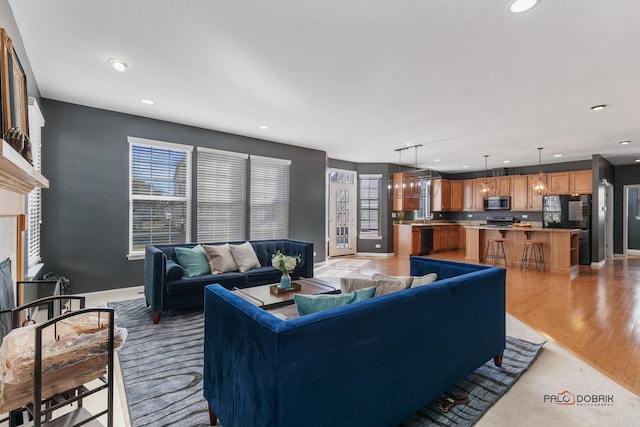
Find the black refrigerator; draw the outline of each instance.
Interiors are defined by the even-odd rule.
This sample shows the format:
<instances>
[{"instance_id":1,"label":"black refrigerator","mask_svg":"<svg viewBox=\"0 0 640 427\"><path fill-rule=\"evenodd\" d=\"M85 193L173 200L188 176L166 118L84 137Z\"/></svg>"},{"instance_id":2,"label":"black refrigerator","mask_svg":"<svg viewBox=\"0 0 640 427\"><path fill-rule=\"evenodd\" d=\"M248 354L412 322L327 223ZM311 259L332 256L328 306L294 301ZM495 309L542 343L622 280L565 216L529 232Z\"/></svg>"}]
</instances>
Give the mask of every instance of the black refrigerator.
<instances>
[{"instance_id":1,"label":"black refrigerator","mask_svg":"<svg viewBox=\"0 0 640 427\"><path fill-rule=\"evenodd\" d=\"M585 265L591 264L591 245L590 241L591 219L591 195L545 195L543 198L543 228L563 228L580 229L579 244L579 263Z\"/></svg>"}]
</instances>

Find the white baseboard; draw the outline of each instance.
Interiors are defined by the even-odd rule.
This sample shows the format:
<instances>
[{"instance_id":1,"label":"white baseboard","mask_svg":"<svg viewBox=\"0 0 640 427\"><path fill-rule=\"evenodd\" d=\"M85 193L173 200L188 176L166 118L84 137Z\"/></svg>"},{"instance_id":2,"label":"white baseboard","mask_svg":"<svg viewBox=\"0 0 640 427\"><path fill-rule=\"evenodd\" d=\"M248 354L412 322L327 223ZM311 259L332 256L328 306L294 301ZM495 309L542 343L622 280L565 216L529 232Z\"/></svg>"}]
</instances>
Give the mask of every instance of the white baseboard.
<instances>
[{"instance_id":1,"label":"white baseboard","mask_svg":"<svg viewBox=\"0 0 640 427\"><path fill-rule=\"evenodd\" d=\"M377 256L382 257L393 257L394 255L394 253L373 253L361 252L357 252L356 256L360 256L375 257Z\"/></svg>"},{"instance_id":2,"label":"white baseboard","mask_svg":"<svg viewBox=\"0 0 640 427\"><path fill-rule=\"evenodd\" d=\"M627 249L627 254L630 255L640 255L640 250L634 249Z\"/></svg>"},{"instance_id":3,"label":"white baseboard","mask_svg":"<svg viewBox=\"0 0 640 427\"><path fill-rule=\"evenodd\" d=\"M599 269L605 266L606 264L606 259L605 259L598 262L592 262L591 264L591 268Z\"/></svg>"}]
</instances>

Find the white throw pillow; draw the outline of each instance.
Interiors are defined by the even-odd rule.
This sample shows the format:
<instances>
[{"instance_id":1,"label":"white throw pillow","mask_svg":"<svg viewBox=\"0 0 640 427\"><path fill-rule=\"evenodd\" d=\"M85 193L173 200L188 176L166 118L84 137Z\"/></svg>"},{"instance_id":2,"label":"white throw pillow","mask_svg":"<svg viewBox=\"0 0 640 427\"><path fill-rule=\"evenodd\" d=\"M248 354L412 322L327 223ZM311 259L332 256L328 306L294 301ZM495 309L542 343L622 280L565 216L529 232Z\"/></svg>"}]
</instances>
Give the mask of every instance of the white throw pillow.
<instances>
[{"instance_id":1,"label":"white throw pillow","mask_svg":"<svg viewBox=\"0 0 640 427\"><path fill-rule=\"evenodd\" d=\"M409 289L411 287L414 277L410 276L390 276L379 273L375 273L372 277L373 280L400 280L404 282L405 284L405 289Z\"/></svg>"},{"instance_id":2,"label":"white throw pillow","mask_svg":"<svg viewBox=\"0 0 640 427\"><path fill-rule=\"evenodd\" d=\"M240 272L245 272L253 268L257 268L261 267L261 265L250 242L246 242L239 245L230 245L231 253Z\"/></svg>"},{"instance_id":3,"label":"white throw pillow","mask_svg":"<svg viewBox=\"0 0 640 427\"><path fill-rule=\"evenodd\" d=\"M354 291L372 286L376 288L375 297L403 290L405 289L405 284L402 280L394 279L386 279L376 280L360 278L341 278L341 291L344 293L349 293Z\"/></svg>"},{"instance_id":4,"label":"white throw pillow","mask_svg":"<svg viewBox=\"0 0 640 427\"><path fill-rule=\"evenodd\" d=\"M208 260L212 274L218 274L228 272L232 272L238 270L238 267L231 252L230 245L226 243L222 245L202 245Z\"/></svg>"},{"instance_id":5,"label":"white throw pillow","mask_svg":"<svg viewBox=\"0 0 640 427\"><path fill-rule=\"evenodd\" d=\"M429 274L422 276L414 277L411 286L411 288L413 288L429 284L437 280L438 278L437 274L435 273L429 273Z\"/></svg>"}]
</instances>

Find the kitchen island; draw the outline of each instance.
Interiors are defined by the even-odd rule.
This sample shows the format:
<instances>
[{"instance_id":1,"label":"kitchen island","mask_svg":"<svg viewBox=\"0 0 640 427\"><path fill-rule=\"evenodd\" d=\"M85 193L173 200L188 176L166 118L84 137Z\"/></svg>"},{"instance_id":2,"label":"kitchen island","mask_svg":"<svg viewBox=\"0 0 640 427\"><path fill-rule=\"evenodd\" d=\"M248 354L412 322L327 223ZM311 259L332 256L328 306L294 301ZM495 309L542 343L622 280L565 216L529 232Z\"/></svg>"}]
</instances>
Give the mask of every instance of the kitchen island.
<instances>
[{"instance_id":1,"label":"kitchen island","mask_svg":"<svg viewBox=\"0 0 640 427\"><path fill-rule=\"evenodd\" d=\"M570 274L573 279L579 272L579 247L578 243L580 229L567 229L511 226L497 227L482 225L470 225L465 227L466 231L466 260L479 263L484 260L488 240L500 238L504 240L504 245L508 267L519 267L523 253L526 240L541 242L543 249L546 267L548 271Z\"/></svg>"}]
</instances>

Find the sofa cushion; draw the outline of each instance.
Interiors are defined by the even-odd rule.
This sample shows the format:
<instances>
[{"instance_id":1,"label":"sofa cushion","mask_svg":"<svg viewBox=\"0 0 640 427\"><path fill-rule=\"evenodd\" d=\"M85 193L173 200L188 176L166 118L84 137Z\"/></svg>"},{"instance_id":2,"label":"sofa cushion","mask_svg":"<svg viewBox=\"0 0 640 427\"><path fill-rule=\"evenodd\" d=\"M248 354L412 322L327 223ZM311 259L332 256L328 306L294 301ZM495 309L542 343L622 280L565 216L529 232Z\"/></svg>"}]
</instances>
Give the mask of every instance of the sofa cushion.
<instances>
[{"instance_id":1,"label":"sofa cushion","mask_svg":"<svg viewBox=\"0 0 640 427\"><path fill-rule=\"evenodd\" d=\"M405 285L405 289L407 289L411 287L413 279L415 279L411 276L393 276L385 275L380 273L376 273L372 275L372 279L375 280L399 280L403 281Z\"/></svg>"},{"instance_id":2,"label":"sofa cushion","mask_svg":"<svg viewBox=\"0 0 640 427\"><path fill-rule=\"evenodd\" d=\"M261 265L252 246L250 242L246 242L239 245L230 245L231 252L240 272L245 272L253 268L257 268L261 267Z\"/></svg>"},{"instance_id":3,"label":"sofa cushion","mask_svg":"<svg viewBox=\"0 0 640 427\"><path fill-rule=\"evenodd\" d=\"M166 265L166 271L167 281L172 281L181 279L184 275L184 271L182 267L173 260L167 260Z\"/></svg>"},{"instance_id":4,"label":"sofa cushion","mask_svg":"<svg viewBox=\"0 0 640 427\"><path fill-rule=\"evenodd\" d=\"M294 294L294 298L298 314L301 316L332 308L341 306L365 300L373 297L376 291L375 287L370 287L353 291L352 293L330 295L326 294L314 295Z\"/></svg>"},{"instance_id":5,"label":"sofa cushion","mask_svg":"<svg viewBox=\"0 0 640 427\"><path fill-rule=\"evenodd\" d=\"M238 268L231 252L230 245L226 243L222 245L202 245L209 263L211 273L214 274L236 271Z\"/></svg>"},{"instance_id":6,"label":"sofa cushion","mask_svg":"<svg viewBox=\"0 0 640 427\"><path fill-rule=\"evenodd\" d=\"M194 277L210 273L210 269L204 250L201 245L197 245L192 248L175 247L174 250L175 250L179 265L184 269L184 275L188 277Z\"/></svg>"},{"instance_id":7,"label":"sofa cushion","mask_svg":"<svg viewBox=\"0 0 640 427\"><path fill-rule=\"evenodd\" d=\"M426 285L432 283L438 279L438 275L435 273L430 273L424 276L414 277L411 286L411 288L413 288Z\"/></svg>"},{"instance_id":8,"label":"sofa cushion","mask_svg":"<svg viewBox=\"0 0 640 427\"><path fill-rule=\"evenodd\" d=\"M215 275L211 274L194 277L188 277L184 276L181 280L166 283L166 291L167 295L197 294L199 292L207 285L217 283L230 290L236 287L242 287L237 285L244 283L244 274L237 272L230 272Z\"/></svg>"},{"instance_id":9,"label":"sofa cushion","mask_svg":"<svg viewBox=\"0 0 640 427\"><path fill-rule=\"evenodd\" d=\"M282 274L279 270L274 267L270 266L264 266L252 269L246 272L245 271L246 281L247 286L255 286L267 284L272 284L279 283Z\"/></svg>"},{"instance_id":10,"label":"sofa cushion","mask_svg":"<svg viewBox=\"0 0 640 427\"><path fill-rule=\"evenodd\" d=\"M377 280L361 278L342 278L340 283L342 292L350 292L372 286L376 288L375 296L381 296L406 289L404 281L397 279L383 279Z\"/></svg>"}]
</instances>

